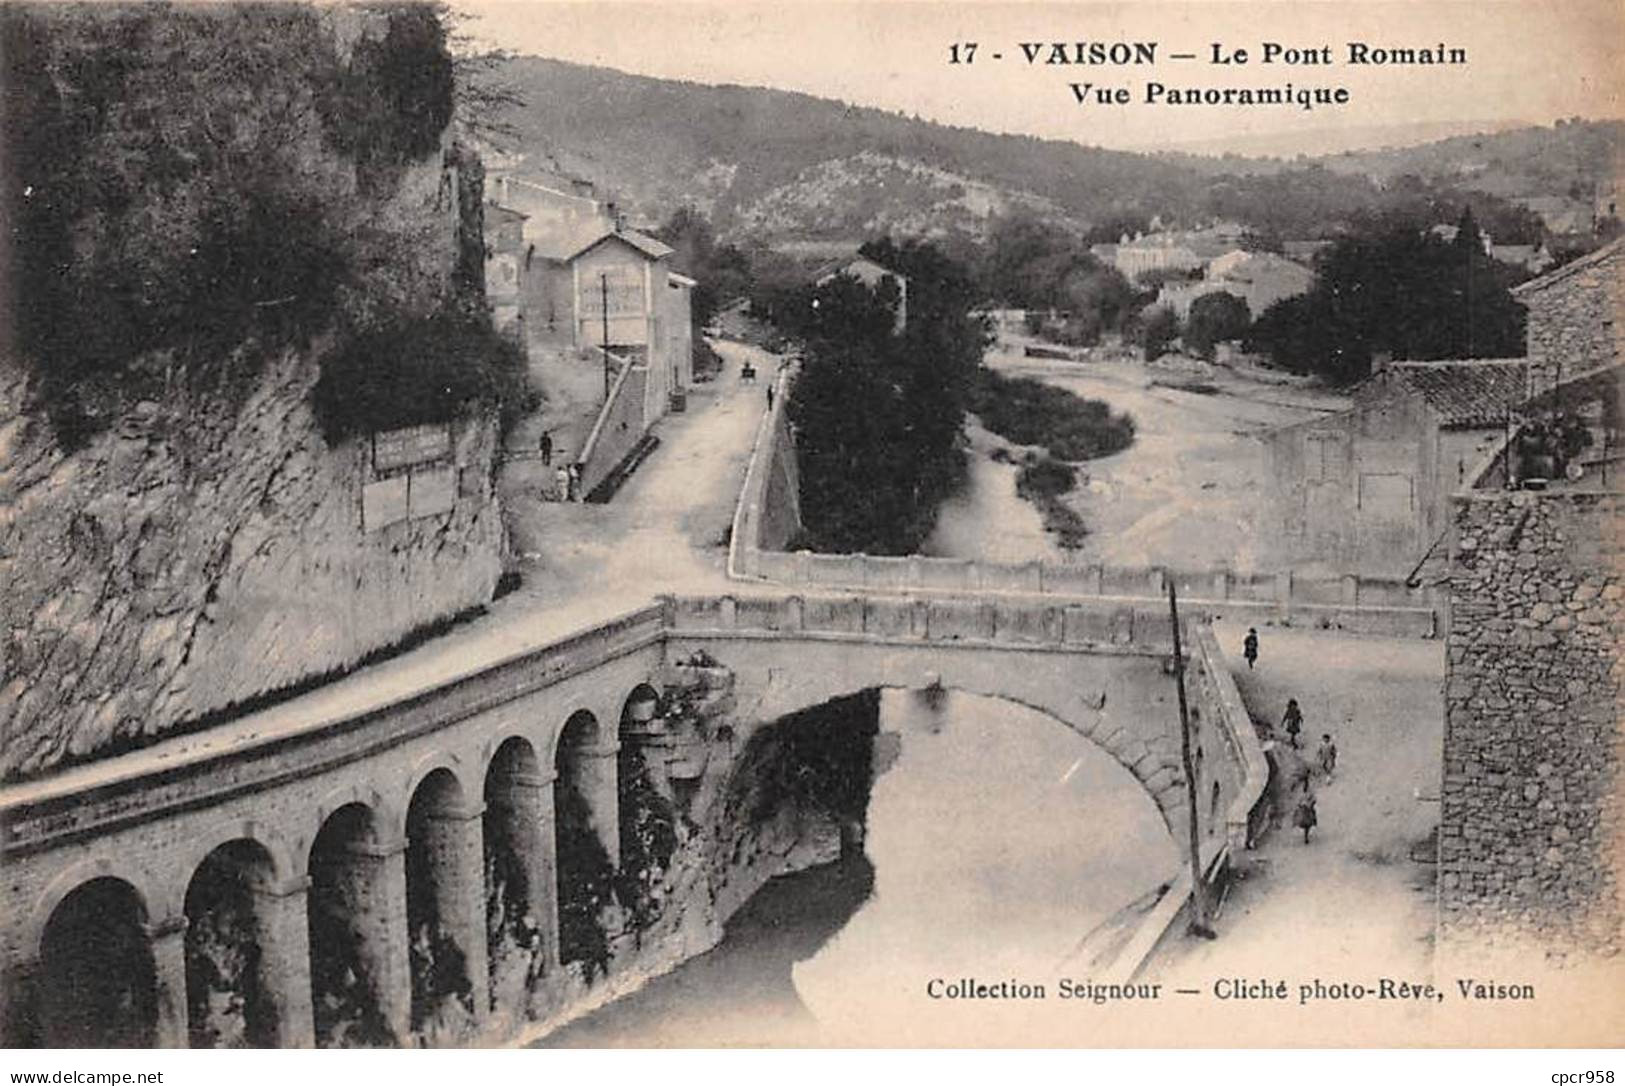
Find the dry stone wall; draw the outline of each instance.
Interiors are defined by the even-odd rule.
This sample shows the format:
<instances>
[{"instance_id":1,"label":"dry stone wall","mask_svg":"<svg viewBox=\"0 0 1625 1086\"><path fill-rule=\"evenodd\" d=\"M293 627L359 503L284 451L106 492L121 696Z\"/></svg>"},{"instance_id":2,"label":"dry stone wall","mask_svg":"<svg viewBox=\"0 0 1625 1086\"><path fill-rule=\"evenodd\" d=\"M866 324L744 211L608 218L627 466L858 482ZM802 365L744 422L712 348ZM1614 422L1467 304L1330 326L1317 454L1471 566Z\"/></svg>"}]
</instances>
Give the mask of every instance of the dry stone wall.
<instances>
[{"instance_id":1,"label":"dry stone wall","mask_svg":"<svg viewBox=\"0 0 1625 1086\"><path fill-rule=\"evenodd\" d=\"M1527 354L1538 361L1561 361L1567 376L1618 360L1621 334L1620 320L1625 314L1625 241L1620 241L1516 289L1513 295L1527 307Z\"/></svg>"},{"instance_id":2,"label":"dry stone wall","mask_svg":"<svg viewBox=\"0 0 1625 1086\"><path fill-rule=\"evenodd\" d=\"M1440 914L1442 939L1462 947L1534 944L1553 954L1616 954L1621 946L1617 873L1612 862L1621 829L1619 708L1623 666L1618 645L1625 620L1625 572L1621 572L1617 496L1602 494L1483 494L1459 499L1456 548L1451 573L1451 612L1440 848Z\"/></svg>"}]
</instances>

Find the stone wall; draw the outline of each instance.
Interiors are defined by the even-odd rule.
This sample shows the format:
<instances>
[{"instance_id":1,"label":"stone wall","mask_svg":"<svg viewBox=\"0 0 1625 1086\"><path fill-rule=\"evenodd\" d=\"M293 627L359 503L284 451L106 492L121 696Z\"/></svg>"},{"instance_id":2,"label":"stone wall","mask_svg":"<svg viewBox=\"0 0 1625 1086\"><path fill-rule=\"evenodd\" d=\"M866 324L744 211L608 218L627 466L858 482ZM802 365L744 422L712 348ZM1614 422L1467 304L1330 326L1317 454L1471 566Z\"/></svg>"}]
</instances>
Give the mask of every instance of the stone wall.
<instances>
[{"instance_id":1,"label":"stone wall","mask_svg":"<svg viewBox=\"0 0 1625 1086\"><path fill-rule=\"evenodd\" d=\"M578 460L581 465L579 497L591 494L632 452L643 437L652 421L646 414L645 398L649 367L622 360L608 400L601 409Z\"/></svg>"},{"instance_id":2,"label":"stone wall","mask_svg":"<svg viewBox=\"0 0 1625 1086\"><path fill-rule=\"evenodd\" d=\"M791 391L799 369L799 362L790 362L771 377L776 395L761 419L733 521L730 542L729 570L732 577L774 577L764 571L764 564L784 555L783 550L802 529L799 495L799 472L794 442L786 414Z\"/></svg>"},{"instance_id":3,"label":"stone wall","mask_svg":"<svg viewBox=\"0 0 1625 1086\"><path fill-rule=\"evenodd\" d=\"M1625 314L1625 241L1617 241L1603 249L1516 288L1512 294L1528 308L1526 352L1532 359L1560 362L1567 376L1616 361L1620 355L1621 316Z\"/></svg>"},{"instance_id":4,"label":"stone wall","mask_svg":"<svg viewBox=\"0 0 1625 1086\"><path fill-rule=\"evenodd\" d=\"M1617 873L1612 863L1620 829L1618 706L1623 675L1618 643L1625 621L1625 571L1621 570L1616 494L1487 494L1460 497L1453 558L1440 842L1440 924L1444 942L1463 948L1529 944L1562 956L1571 952L1616 953L1621 947Z\"/></svg>"}]
</instances>

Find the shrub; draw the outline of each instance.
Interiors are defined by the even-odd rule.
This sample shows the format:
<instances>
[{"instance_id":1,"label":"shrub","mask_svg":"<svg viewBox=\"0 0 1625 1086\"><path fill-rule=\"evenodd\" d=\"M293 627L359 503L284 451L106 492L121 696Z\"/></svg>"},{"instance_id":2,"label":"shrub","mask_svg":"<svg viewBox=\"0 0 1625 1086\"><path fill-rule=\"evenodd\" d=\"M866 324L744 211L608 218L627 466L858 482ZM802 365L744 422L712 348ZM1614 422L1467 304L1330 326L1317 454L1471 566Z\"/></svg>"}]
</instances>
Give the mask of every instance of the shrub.
<instances>
[{"instance_id":1,"label":"shrub","mask_svg":"<svg viewBox=\"0 0 1625 1086\"><path fill-rule=\"evenodd\" d=\"M1017 444L1042 446L1057 460L1079 461L1110 455L1130 446L1134 437L1134 422L1128 414L1113 414L1105 402L1082 398L1066 390L1029 378L1009 378L984 368L980 373L973 392L971 407L988 429Z\"/></svg>"},{"instance_id":2,"label":"shrub","mask_svg":"<svg viewBox=\"0 0 1625 1086\"><path fill-rule=\"evenodd\" d=\"M493 329L485 315L448 307L424 318L400 318L357 335L325 359L313 394L318 421L329 443L349 436L450 419L484 407L501 411L505 428L519 415L533 406L522 348Z\"/></svg>"}]
</instances>

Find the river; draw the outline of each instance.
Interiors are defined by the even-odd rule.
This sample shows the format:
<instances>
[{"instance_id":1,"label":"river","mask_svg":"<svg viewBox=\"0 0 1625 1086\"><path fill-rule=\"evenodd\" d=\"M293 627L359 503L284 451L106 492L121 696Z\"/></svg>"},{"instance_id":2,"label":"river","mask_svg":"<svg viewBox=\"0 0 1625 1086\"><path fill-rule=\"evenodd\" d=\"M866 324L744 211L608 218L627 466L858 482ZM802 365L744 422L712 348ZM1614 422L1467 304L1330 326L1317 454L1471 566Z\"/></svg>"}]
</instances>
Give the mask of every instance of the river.
<instances>
[{"instance_id":1,"label":"river","mask_svg":"<svg viewBox=\"0 0 1625 1086\"><path fill-rule=\"evenodd\" d=\"M1109 756L1046 714L1007 702L952 693L934 697L886 690L881 701L879 745L898 751L894 760L878 754L863 854L769 883L731 920L718 947L545 1038L548 1047L680 1047L945 1044L972 1045L1002 1035L1021 1003L965 1004L927 997L932 978L1054 982L1084 935L1108 915L1173 876L1177 852L1148 795Z\"/></svg>"}]
</instances>

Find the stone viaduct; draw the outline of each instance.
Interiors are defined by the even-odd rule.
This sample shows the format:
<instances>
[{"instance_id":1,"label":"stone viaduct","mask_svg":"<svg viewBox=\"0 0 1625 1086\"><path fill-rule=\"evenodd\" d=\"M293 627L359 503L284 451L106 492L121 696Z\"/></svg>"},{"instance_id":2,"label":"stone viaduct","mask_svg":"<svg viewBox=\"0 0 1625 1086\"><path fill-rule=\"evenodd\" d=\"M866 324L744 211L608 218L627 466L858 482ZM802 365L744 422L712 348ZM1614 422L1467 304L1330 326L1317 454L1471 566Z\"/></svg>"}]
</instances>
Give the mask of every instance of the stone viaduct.
<instances>
[{"instance_id":1,"label":"stone viaduct","mask_svg":"<svg viewBox=\"0 0 1625 1086\"><path fill-rule=\"evenodd\" d=\"M0 935L5 1043L16 1046L247 1044L271 1045L440 1043L424 1021L447 994L468 1016L463 1040L497 1040L595 1001L593 967L569 949L570 858L596 847L612 869L624 839L626 754L634 750L662 781L726 782L749 735L798 710L870 687L953 688L1014 700L1040 709L1097 742L1142 783L1172 828L1185 826L1166 612L1156 606L1010 599L744 595L670 599L402 697L399 690L350 712L302 717L275 709L239 722L237 743L162 744L0 790L0 854L5 866ZM1239 841L1263 783L1263 759L1208 631L1192 623L1188 671L1198 729L1200 792L1211 854ZM721 916L708 916L666 949L638 944L601 962L597 985L699 952L720 936ZM680 730L673 708L697 675L710 676L725 724L700 734ZM523 947L520 980L502 984L495 938ZM241 1026L231 1039L209 1029L217 1016ZM731 886L724 897L741 903L753 886Z\"/></svg>"}]
</instances>

